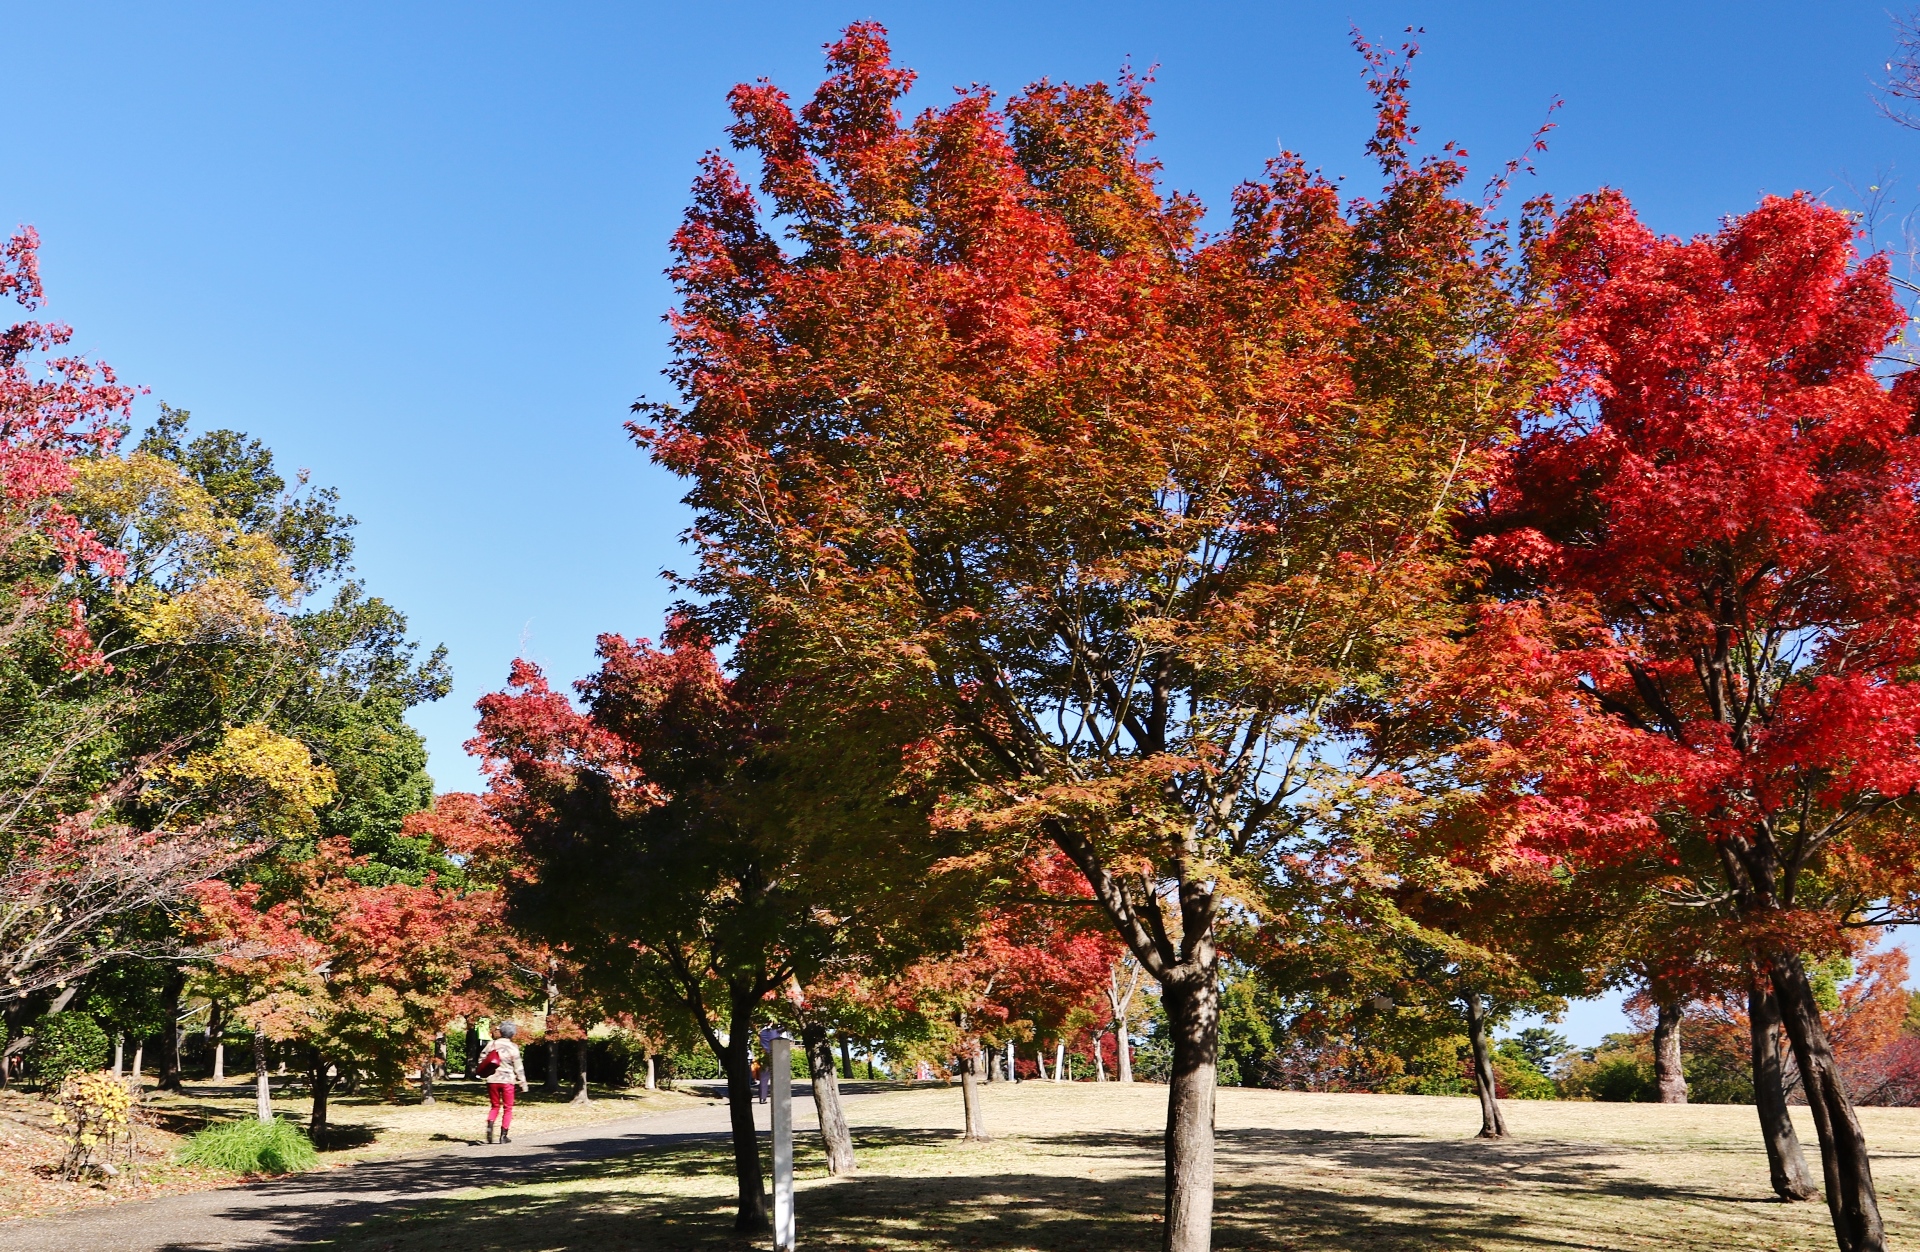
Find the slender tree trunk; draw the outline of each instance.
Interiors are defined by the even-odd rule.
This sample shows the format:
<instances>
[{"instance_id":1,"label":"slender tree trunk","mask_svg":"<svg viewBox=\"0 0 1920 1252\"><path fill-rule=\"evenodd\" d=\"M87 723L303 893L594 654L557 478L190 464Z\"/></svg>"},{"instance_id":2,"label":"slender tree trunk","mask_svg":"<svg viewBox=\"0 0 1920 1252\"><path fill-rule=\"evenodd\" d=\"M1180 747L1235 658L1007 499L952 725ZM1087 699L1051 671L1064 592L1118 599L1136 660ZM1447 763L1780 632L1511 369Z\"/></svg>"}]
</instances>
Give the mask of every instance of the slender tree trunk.
<instances>
[{"instance_id":1,"label":"slender tree trunk","mask_svg":"<svg viewBox=\"0 0 1920 1252\"><path fill-rule=\"evenodd\" d=\"M547 1054L547 1071L543 1089L550 1095L557 1095L560 1089L560 1042L549 1034L545 1039Z\"/></svg>"},{"instance_id":2,"label":"slender tree trunk","mask_svg":"<svg viewBox=\"0 0 1920 1252\"><path fill-rule=\"evenodd\" d=\"M1769 971L1786 1031L1791 1042L1820 1140L1827 1200L1841 1252L1885 1252L1885 1239L1864 1138L1820 1019L1818 1006L1798 955L1787 953L1772 957Z\"/></svg>"},{"instance_id":3,"label":"slender tree trunk","mask_svg":"<svg viewBox=\"0 0 1920 1252\"><path fill-rule=\"evenodd\" d=\"M123 1078L124 1064L124 1032L115 1032L114 1041L113 1075L116 1080Z\"/></svg>"},{"instance_id":4,"label":"slender tree trunk","mask_svg":"<svg viewBox=\"0 0 1920 1252\"><path fill-rule=\"evenodd\" d=\"M185 974L183 969L176 967L170 970L163 989L160 1071L159 1090L183 1092L181 1065L181 1028L179 1024L180 1003L185 984Z\"/></svg>"},{"instance_id":5,"label":"slender tree trunk","mask_svg":"<svg viewBox=\"0 0 1920 1252\"><path fill-rule=\"evenodd\" d=\"M1755 1102L1767 1151L1772 1188L1785 1201L1811 1201L1821 1196L1807 1165L1787 1104L1780 1046L1781 1029L1778 1005L1766 974L1755 971L1750 974L1748 1002Z\"/></svg>"},{"instance_id":6,"label":"slender tree trunk","mask_svg":"<svg viewBox=\"0 0 1920 1252\"><path fill-rule=\"evenodd\" d=\"M256 1030L252 1042L255 1077L256 1119L263 1124L271 1124L274 1119L271 1103L271 1094L266 1053L266 1044L264 1036Z\"/></svg>"},{"instance_id":7,"label":"slender tree trunk","mask_svg":"<svg viewBox=\"0 0 1920 1252\"><path fill-rule=\"evenodd\" d=\"M477 1079L476 1066L481 1048L481 1042L477 1025L470 1019L465 1027L464 1046L465 1054L463 1072L464 1079L471 1080Z\"/></svg>"},{"instance_id":8,"label":"slender tree trunk","mask_svg":"<svg viewBox=\"0 0 1920 1252\"><path fill-rule=\"evenodd\" d=\"M569 1101L573 1104L582 1104L591 1102L588 1075L590 1040L584 1033L575 1042L575 1089Z\"/></svg>"},{"instance_id":9,"label":"slender tree trunk","mask_svg":"<svg viewBox=\"0 0 1920 1252\"><path fill-rule=\"evenodd\" d=\"M420 1071L422 1094L421 1104L426 1107L435 1104L434 1079L434 1058L430 1055L423 1061Z\"/></svg>"},{"instance_id":10,"label":"slender tree trunk","mask_svg":"<svg viewBox=\"0 0 1920 1252\"><path fill-rule=\"evenodd\" d=\"M1659 1102L1665 1104L1686 1104L1688 1100L1687 1085L1683 1069L1681 1045L1682 1002L1676 1001L1658 1003L1653 1041L1656 1084Z\"/></svg>"},{"instance_id":11,"label":"slender tree trunk","mask_svg":"<svg viewBox=\"0 0 1920 1252\"><path fill-rule=\"evenodd\" d=\"M1118 1082L1129 1085L1134 1081L1132 1067L1128 1020L1123 1016L1116 1020L1115 1027L1118 1074Z\"/></svg>"},{"instance_id":12,"label":"slender tree trunk","mask_svg":"<svg viewBox=\"0 0 1920 1252\"><path fill-rule=\"evenodd\" d=\"M646 1078L645 1082L647 1090L657 1090L656 1059L650 1052L646 1059Z\"/></svg>"},{"instance_id":13,"label":"slender tree trunk","mask_svg":"<svg viewBox=\"0 0 1920 1252\"><path fill-rule=\"evenodd\" d=\"M869 1043L866 1050L865 1060L866 1076L868 1080L875 1080L876 1074L874 1060L874 1044Z\"/></svg>"},{"instance_id":14,"label":"slender tree trunk","mask_svg":"<svg viewBox=\"0 0 1920 1252\"><path fill-rule=\"evenodd\" d=\"M1481 1107L1483 1123L1478 1138L1506 1138L1509 1133L1498 1103L1496 1083L1486 1025L1485 1008L1477 991L1470 990L1465 995L1466 1013L1472 1057L1474 1085Z\"/></svg>"},{"instance_id":15,"label":"slender tree trunk","mask_svg":"<svg viewBox=\"0 0 1920 1252\"><path fill-rule=\"evenodd\" d=\"M981 1052L977 1045L968 1045L960 1058L965 1130L962 1138L967 1141L984 1142L991 1139L984 1126L983 1093L980 1088Z\"/></svg>"},{"instance_id":16,"label":"slender tree trunk","mask_svg":"<svg viewBox=\"0 0 1920 1252\"><path fill-rule=\"evenodd\" d=\"M217 1001L212 1001L210 1005L206 1035L210 1047L211 1059L210 1080L216 1084L224 1082L224 1046L225 1018L223 1006Z\"/></svg>"},{"instance_id":17,"label":"slender tree trunk","mask_svg":"<svg viewBox=\"0 0 1920 1252\"><path fill-rule=\"evenodd\" d=\"M1036 1046L1036 1060L1038 1077L1041 1081L1045 1081L1049 1078L1043 1047Z\"/></svg>"},{"instance_id":18,"label":"slender tree trunk","mask_svg":"<svg viewBox=\"0 0 1920 1252\"><path fill-rule=\"evenodd\" d=\"M845 1035L841 1034L838 1040L841 1068L841 1076L850 1081L854 1076L849 1041Z\"/></svg>"},{"instance_id":19,"label":"slender tree trunk","mask_svg":"<svg viewBox=\"0 0 1920 1252\"><path fill-rule=\"evenodd\" d=\"M739 995L733 1001L728 1044L718 1049L716 1058L727 1080L727 1092L739 1205L735 1225L736 1231L756 1233L770 1230L769 1203L764 1186L754 1115L756 1089L752 1072L752 1011L755 1005Z\"/></svg>"},{"instance_id":20,"label":"slender tree trunk","mask_svg":"<svg viewBox=\"0 0 1920 1252\"><path fill-rule=\"evenodd\" d=\"M130 1072L136 1086L144 1085L144 1038L136 1043Z\"/></svg>"},{"instance_id":21,"label":"slender tree trunk","mask_svg":"<svg viewBox=\"0 0 1920 1252\"><path fill-rule=\"evenodd\" d=\"M850 1133L841 1103L832 1045L825 1027L817 1023L807 1022L802 1026L802 1035L808 1061L812 1092L829 1173L836 1176L855 1172L856 1165Z\"/></svg>"},{"instance_id":22,"label":"slender tree trunk","mask_svg":"<svg viewBox=\"0 0 1920 1252\"><path fill-rule=\"evenodd\" d=\"M1164 1252L1208 1252L1210 1246L1214 1172L1214 1110L1216 1095L1219 1014L1217 972L1209 961L1198 976L1164 985L1163 995L1173 1048L1165 1148L1166 1175Z\"/></svg>"},{"instance_id":23,"label":"slender tree trunk","mask_svg":"<svg viewBox=\"0 0 1920 1252\"><path fill-rule=\"evenodd\" d=\"M1100 1034L1094 1033L1092 1043L1096 1082L1106 1082L1106 1074Z\"/></svg>"},{"instance_id":24,"label":"slender tree trunk","mask_svg":"<svg viewBox=\"0 0 1920 1252\"><path fill-rule=\"evenodd\" d=\"M311 1051L311 1088L312 1104L309 1123L309 1136L317 1145L325 1135L328 1121L328 1099L333 1080L329 1073L330 1064L317 1048Z\"/></svg>"}]
</instances>

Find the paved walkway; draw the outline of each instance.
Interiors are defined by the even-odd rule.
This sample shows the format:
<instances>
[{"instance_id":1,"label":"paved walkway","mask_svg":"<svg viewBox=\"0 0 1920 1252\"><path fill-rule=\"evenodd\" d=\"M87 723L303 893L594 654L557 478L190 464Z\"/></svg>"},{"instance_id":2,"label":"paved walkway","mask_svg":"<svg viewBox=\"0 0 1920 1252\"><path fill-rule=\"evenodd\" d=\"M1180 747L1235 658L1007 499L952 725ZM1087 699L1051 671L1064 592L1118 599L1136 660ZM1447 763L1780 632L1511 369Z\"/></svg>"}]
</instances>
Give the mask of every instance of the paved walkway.
<instances>
[{"instance_id":1,"label":"paved walkway","mask_svg":"<svg viewBox=\"0 0 1920 1252\"><path fill-rule=\"evenodd\" d=\"M516 1139L512 1144L462 1146L433 1154L362 1163L231 1188L169 1196L45 1218L0 1222L0 1247L9 1252L211 1252L216 1249L282 1247L320 1241L344 1226L379 1213L480 1185L529 1180L547 1172L689 1140L727 1135L729 1128L725 1104L713 1104L570 1127ZM818 1126L806 1085L794 1085L795 1130ZM768 1108L756 1104L756 1125L768 1130Z\"/></svg>"}]
</instances>

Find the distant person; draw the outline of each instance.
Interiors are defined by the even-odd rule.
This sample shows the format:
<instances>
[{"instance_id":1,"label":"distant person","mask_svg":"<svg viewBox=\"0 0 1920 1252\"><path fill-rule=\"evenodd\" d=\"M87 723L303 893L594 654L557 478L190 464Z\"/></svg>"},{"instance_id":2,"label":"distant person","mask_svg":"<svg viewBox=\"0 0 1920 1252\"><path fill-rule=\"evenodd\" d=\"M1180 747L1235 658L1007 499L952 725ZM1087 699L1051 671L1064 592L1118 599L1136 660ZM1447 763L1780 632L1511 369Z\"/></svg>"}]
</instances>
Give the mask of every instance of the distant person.
<instances>
[{"instance_id":1,"label":"distant person","mask_svg":"<svg viewBox=\"0 0 1920 1252\"><path fill-rule=\"evenodd\" d=\"M487 1143L495 1143L495 1122L499 1123L499 1143L509 1143L516 1084L522 1092L528 1090L526 1075L520 1051L513 1041L518 1027L513 1021L495 1023L491 1030L492 1040L481 1053L476 1070L486 1080L489 1097L489 1110L486 1132Z\"/></svg>"}]
</instances>

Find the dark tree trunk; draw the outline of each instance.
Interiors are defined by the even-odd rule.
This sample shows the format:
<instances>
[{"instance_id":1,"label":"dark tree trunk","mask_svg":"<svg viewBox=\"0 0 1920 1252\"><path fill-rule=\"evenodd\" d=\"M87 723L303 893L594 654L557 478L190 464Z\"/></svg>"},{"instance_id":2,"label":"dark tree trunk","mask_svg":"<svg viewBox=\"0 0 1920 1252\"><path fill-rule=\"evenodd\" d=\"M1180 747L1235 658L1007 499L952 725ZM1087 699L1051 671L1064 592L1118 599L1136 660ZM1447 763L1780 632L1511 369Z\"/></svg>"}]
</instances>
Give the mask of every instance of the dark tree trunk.
<instances>
[{"instance_id":1,"label":"dark tree trunk","mask_svg":"<svg viewBox=\"0 0 1920 1252\"><path fill-rule=\"evenodd\" d=\"M1509 1133L1497 1098L1497 1088L1487 1030L1485 1009L1478 991L1469 990L1465 997L1466 1013L1471 1051L1474 1084L1481 1108L1483 1123L1478 1138L1507 1138Z\"/></svg>"},{"instance_id":2,"label":"dark tree trunk","mask_svg":"<svg viewBox=\"0 0 1920 1252\"><path fill-rule=\"evenodd\" d=\"M849 1041L843 1033L838 1039L841 1065L841 1074L845 1079L850 1080L854 1077Z\"/></svg>"},{"instance_id":3,"label":"dark tree trunk","mask_svg":"<svg viewBox=\"0 0 1920 1252\"><path fill-rule=\"evenodd\" d=\"M589 1039L584 1033L575 1043L575 1088L569 1103L579 1104L591 1102L588 1079Z\"/></svg>"},{"instance_id":4,"label":"dark tree trunk","mask_svg":"<svg viewBox=\"0 0 1920 1252\"><path fill-rule=\"evenodd\" d=\"M1658 1003L1653 1041L1655 1074L1658 1102L1665 1104L1686 1104L1688 1100L1687 1085L1683 1069L1680 1030L1682 1019L1682 1003L1677 1000Z\"/></svg>"},{"instance_id":5,"label":"dark tree trunk","mask_svg":"<svg viewBox=\"0 0 1920 1252\"><path fill-rule=\"evenodd\" d=\"M474 1080L478 1077L475 1068L481 1048L480 1034L475 1024L470 1020L465 1030L464 1043L465 1054L463 1072L466 1080Z\"/></svg>"},{"instance_id":6,"label":"dark tree trunk","mask_svg":"<svg viewBox=\"0 0 1920 1252\"><path fill-rule=\"evenodd\" d=\"M868 1080L874 1080L876 1076L874 1061L874 1044L868 1043L865 1060L866 1076Z\"/></svg>"},{"instance_id":7,"label":"dark tree trunk","mask_svg":"<svg viewBox=\"0 0 1920 1252\"><path fill-rule=\"evenodd\" d=\"M738 1194L737 1231L757 1233L770 1230L769 1202L764 1186L754 1118L756 1091L752 1073L752 1013L758 1002L737 994L733 999L728 1043L722 1048L713 1038L708 1039L727 1082L727 1093Z\"/></svg>"},{"instance_id":8,"label":"dark tree trunk","mask_svg":"<svg viewBox=\"0 0 1920 1252\"><path fill-rule=\"evenodd\" d=\"M312 1106L309 1123L309 1138L318 1145L325 1135L328 1119L328 1097L334 1080L329 1074L329 1061L315 1048L310 1056Z\"/></svg>"},{"instance_id":9,"label":"dark tree trunk","mask_svg":"<svg viewBox=\"0 0 1920 1252\"><path fill-rule=\"evenodd\" d=\"M825 1028L819 1024L806 1023L802 1030L817 1117L830 1175L840 1175L855 1172L855 1160L849 1129L841 1104L832 1046Z\"/></svg>"},{"instance_id":10,"label":"dark tree trunk","mask_svg":"<svg viewBox=\"0 0 1920 1252\"><path fill-rule=\"evenodd\" d=\"M1885 1240L1864 1137L1843 1083L1836 1060L1821 1023L1818 1006L1798 955L1787 953L1773 956L1769 971L1786 1031L1791 1042L1820 1140L1827 1200L1841 1252L1884 1252Z\"/></svg>"},{"instance_id":11,"label":"dark tree trunk","mask_svg":"<svg viewBox=\"0 0 1920 1252\"><path fill-rule=\"evenodd\" d=\"M546 1076L543 1089L550 1095L557 1095L560 1089L560 1041L548 1036L545 1041L547 1056Z\"/></svg>"},{"instance_id":12,"label":"dark tree trunk","mask_svg":"<svg viewBox=\"0 0 1920 1252\"><path fill-rule=\"evenodd\" d=\"M991 1138L984 1126L983 1093L981 1089L981 1077L980 1050L977 1045L970 1043L964 1046L960 1061L964 1116L964 1141L986 1142Z\"/></svg>"},{"instance_id":13,"label":"dark tree trunk","mask_svg":"<svg viewBox=\"0 0 1920 1252\"><path fill-rule=\"evenodd\" d=\"M183 1092L183 1082L181 1066L181 1029L179 1023L180 1003L185 984L185 971L175 966L169 973L163 988L160 1070L159 1090Z\"/></svg>"},{"instance_id":14,"label":"dark tree trunk","mask_svg":"<svg viewBox=\"0 0 1920 1252\"><path fill-rule=\"evenodd\" d=\"M1767 1153L1772 1187L1783 1201L1811 1201L1820 1195L1805 1161L1786 1099L1780 1043L1781 1028L1778 1005L1767 977L1757 971L1749 977L1749 1012L1755 1101Z\"/></svg>"},{"instance_id":15,"label":"dark tree trunk","mask_svg":"<svg viewBox=\"0 0 1920 1252\"><path fill-rule=\"evenodd\" d=\"M1214 1168L1214 1110L1216 1094L1219 1015L1217 971L1210 961L1186 977L1162 985L1172 1045L1165 1152L1166 1181L1163 1249L1167 1252L1206 1252L1210 1248Z\"/></svg>"}]
</instances>

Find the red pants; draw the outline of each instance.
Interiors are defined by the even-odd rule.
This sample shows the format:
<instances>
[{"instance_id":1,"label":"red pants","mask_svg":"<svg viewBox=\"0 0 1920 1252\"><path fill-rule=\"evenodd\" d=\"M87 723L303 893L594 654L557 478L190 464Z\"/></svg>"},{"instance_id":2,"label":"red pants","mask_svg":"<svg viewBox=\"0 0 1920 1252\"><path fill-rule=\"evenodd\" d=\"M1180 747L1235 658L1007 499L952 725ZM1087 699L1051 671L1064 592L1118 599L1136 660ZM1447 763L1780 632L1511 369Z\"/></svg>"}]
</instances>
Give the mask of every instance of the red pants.
<instances>
[{"instance_id":1,"label":"red pants","mask_svg":"<svg viewBox=\"0 0 1920 1252\"><path fill-rule=\"evenodd\" d=\"M510 1083L488 1083L490 1106L487 1124L492 1125L497 1119L502 1130L510 1129L514 1105L515 1087Z\"/></svg>"}]
</instances>

